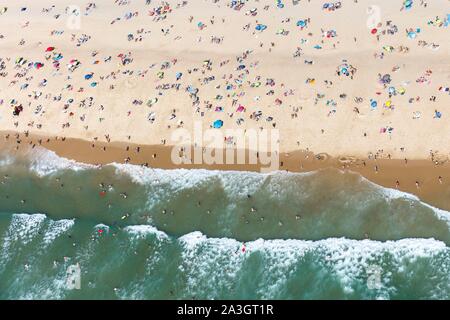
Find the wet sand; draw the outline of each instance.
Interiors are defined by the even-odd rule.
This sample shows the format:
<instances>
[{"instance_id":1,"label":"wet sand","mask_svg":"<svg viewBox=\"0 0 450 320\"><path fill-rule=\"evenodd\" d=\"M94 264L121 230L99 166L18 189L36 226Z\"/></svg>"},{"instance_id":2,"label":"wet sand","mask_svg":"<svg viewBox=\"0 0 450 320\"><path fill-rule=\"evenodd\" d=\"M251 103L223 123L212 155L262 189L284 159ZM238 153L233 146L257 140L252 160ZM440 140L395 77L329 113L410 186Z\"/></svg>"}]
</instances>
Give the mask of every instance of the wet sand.
<instances>
[{"instance_id":1,"label":"wet sand","mask_svg":"<svg viewBox=\"0 0 450 320\"><path fill-rule=\"evenodd\" d=\"M416 195L423 201L441 209L450 210L450 164L446 161L439 161L439 159L413 160L379 158L375 159L360 159L353 157L331 157L326 154L315 154L309 151L300 150L288 153L279 153L279 170L285 170L291 172L307 172L331 167L360 173L364 177L377 184L386 187L396 189ZM145 165L152 168L173 169L181 168L192 169L255 171L261 171L261 164L174 164L171 157L173 147L161 145L139 145L131 143L117 142L88 141L79 139L58 137L49 137L9 132L1 132L0 149L12 153L23 153L33 148L43 147L54 152L59 156L79 162L97 165L104 165L115 162ZM248 163L250 153L246 152L246 162Z\"/></svg>"}]
</instances>

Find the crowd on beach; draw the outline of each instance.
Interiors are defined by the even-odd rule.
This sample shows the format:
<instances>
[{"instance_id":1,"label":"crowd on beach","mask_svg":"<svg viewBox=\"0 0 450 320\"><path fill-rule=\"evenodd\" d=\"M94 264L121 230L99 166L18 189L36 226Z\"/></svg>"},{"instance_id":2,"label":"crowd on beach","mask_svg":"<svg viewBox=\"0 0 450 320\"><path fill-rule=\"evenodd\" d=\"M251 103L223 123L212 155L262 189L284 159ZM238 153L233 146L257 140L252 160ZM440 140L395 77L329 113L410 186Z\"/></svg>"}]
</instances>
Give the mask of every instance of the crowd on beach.
<instances>
[{"instance_id":1,"label":"crowd on beach","mask_svg":"<svg viewBox=\"0 0 450 320\"><path fill-rule=\"evenodd\" d=\"M228 127L289 129L286 140L293 140L299 149L308 149L300 138L291 135L300 124L295 121L309 121L303 113L306 109L315 108L331 119L350 107L352 116L369 118L374 114L385 123L376 129L379 135L391 137L400 131L389 117L399 113L418 122L425 117L441 128L448 117L449 89L448 72L432 65L417 72L409 65L415 58L406 59L412 51L427 55L448 53L449 14L445 11L421 20L407 19L407 15L419 8L429 10L428 1L396 1L399 20L381 16L357 32L338 28L343 24L329 25L327 18L358 5L363 1L289 1L211 0L195 4L191 1L113 0L106 7L103 2L89 2L74 8L70 5L40 1L47 4L38 10L35 5L4 6L0 11L0 23L9 16L18 17L22 34L13 47L10 40L12 33L0 30L0 42L12 47L0 52L0 75L2 87L0 93L1 122L4 129L46 134L57 132L59 137L87 135L95 148L95 141L134 141L143 122L149 125L151 135L162 132L169 132L151 143L169 144L168 133L174 129L189 126L193 119L202 119L211 128L219 129ZM62 24L52 24L44 36L28 31L39 24L34 21L35 15L49 20L78 19L84 24L89 19L100 19L107 8L114 14L104 17L104 31L85 29L69 30ZM278 62L274 55L280 55L302 71L293 79L275 64L271 75L271 63ZM369 42L372 62L362 61L357 55L345 54L346 46L366 46ZM391 158L391 151L375 147L366 157ZM332 120L316 121L318 130L311 135L326 135L329 130L326 124ZM293 11L306 5L317 7L320 16L308 15L308 11ZM366 95L352 93L368 77L374 81L363 85ZM240 21L239 34L220 33ZM102 36L112 39L121 37L117 45L104 46ZM427 150L433 159L442 156L440 150ZM167 43L171 44L168 54L156 51ZM354 134L365 136L376 135L368 129ZM322 65L325 71L315 75L311 70ZM398 145L396 152L405 152L405 145ZM142 50L139 45L151 45L152 50ZM334 51L339 52L337 59L328 58ZM234 137L226 137L227 143L234 144ZM193 5L206 10L188 10ZM186 54L187 48L193 49L192 57ZM186 45L189 36L195 40ZM287 45L293 38L296 44ZM361 32L368 40L362 41ZM180 52L175 51L179 42Z\"/></svg>"}]
</instances>

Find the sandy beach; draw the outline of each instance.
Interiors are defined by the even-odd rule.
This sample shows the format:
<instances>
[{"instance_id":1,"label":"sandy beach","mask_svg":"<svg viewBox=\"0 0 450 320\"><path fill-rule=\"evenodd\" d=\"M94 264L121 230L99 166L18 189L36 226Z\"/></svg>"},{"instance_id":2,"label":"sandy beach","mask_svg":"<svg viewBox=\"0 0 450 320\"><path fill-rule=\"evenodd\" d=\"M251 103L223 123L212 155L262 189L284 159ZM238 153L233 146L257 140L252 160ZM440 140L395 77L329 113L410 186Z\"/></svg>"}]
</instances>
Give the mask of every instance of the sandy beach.
<instances>
[{"instance_id":1,"label":"sandy beach","mask_svg":"<svg viewBox=\"0 0 450 320\"><path fill-rule=\"evenodd\" d=\"M163 312L166 316L215 318L228 305L231 317L245 314L245 308L275 305L273 318L284 318L279 300L450 300L450 0L13 0L0 0L0 300L158 300L149 310ZM178 313L175 304L200 308L208 299L216 303L210 315ZM333 303L329 312L339 312L339 305ZM304 305L293 305L295 314ZM171 306L159 300L175 300Z\"/></svg>"},{"instance_id":2,"label":"sandy beach","mask_svg":"<svg viewBox=\"0 0 450 320\"><path fill-rule=\"evenodd\" d=\"M300 151L279 154L280 170L292 172L307 172L331 168L335 168L344 172L350 171L359 173L364 177L384 187L395 189L417 195L421 200L441 209L450 210L450 204L448 200L450 196L450 164L446 162L433 161L429 159L425 160L374 159L361 159L349 157L331 157L325 154L316 155L312 152ZM11 133L3 133L4 139L0 140L0 148L13 155L26 155L33 151L44 148L53 151L59 156L79 162L100 166L112 163L126 163L139 165L150 168L177 169L177 168L194 169L203 168L213 170L259 171L261 164L187 164L177 165L173 163L171 157L172 147L157 145L139 145L131 143L115 142L99 142L91 143L81 139L56 137L50 138L44 136L22 135ZM250 153L246 152L246 161Z\"/></svg>"},{"instance_id":3,"label":"sandy beach","mask_svg":"<svg viewBox=\"0 0 450 320\"><path fill-rule=\"evenodd\" d=\"M358 172L378 184L416 194L422 199L441 208L450 209L450 204L444 195L449 193L449 102L450 57L448 19L449 0L415 1L411 6L403 1L344 1L336 2L300 1L219 1L113 1L95 2L38 0L31 3L1 1L0 76L0 121L3 143L43 146L64 157L90 163L128 162L163 168L213 168L227 170L260 170L260 165L216 164L176 165L171 158L174 131L182 129L192 132L196 124L222 132L228 144L236 146L232 136L227 136L226 130L237 129L260 131L264 129L279 131L279 170L308 171L330 166Z\"/></svg>"}]
</instances>

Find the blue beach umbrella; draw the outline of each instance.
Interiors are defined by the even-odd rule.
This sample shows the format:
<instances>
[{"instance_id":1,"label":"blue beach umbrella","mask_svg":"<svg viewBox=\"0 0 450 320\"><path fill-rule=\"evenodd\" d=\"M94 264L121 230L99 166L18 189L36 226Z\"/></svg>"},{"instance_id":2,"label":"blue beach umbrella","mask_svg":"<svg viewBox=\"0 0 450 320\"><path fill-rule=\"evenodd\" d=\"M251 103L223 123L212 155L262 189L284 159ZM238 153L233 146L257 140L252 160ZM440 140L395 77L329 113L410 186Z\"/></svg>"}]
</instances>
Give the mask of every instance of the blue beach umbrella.
<instances>
[{"instance_id":1,"label":"blue beach umbrella","mask_svg":"<svg viewBox=\"0 0 450 320\"><path fill-rule=\"evenodd\" d=\"M405 8L407 9L411 9L413 4L413 1L411 0L405 0L404 3Z\"/></svg>"},{"instance_id":2,"label":"blue beach umbrella","mask_svg":"<svg viewBox=\"0 0 450 320\"><path fill-rule=\"evenodd\" d=\"M297 22L297 26L302 27L302 28L306 26L306 20L300 20Z\"/></svg>"},{"instance_id":3,"label":"blue beach umbrella","mask_svg":"<svg viewBox=\"0 0 450 320\"><path fill-rule=\"evenodd\" d=\"M222 127L223 125L223 121L221 120L216 120L215 122L214 120L213 127L216 128L217 128L217 129Z\"/></svg>"},{"instance_id":4,"label":"blue beach umbrella","mask_svg":"<svg viewBox=\"0 0 450 320\"><path fill-rule=\"evenodd\" d=\"M258 31L264 31L267 27L268 26L261 24L257 24L259 25L256 25L255 29Z\"/></svg>"},{"instance_id":5,"label":"blue beach umbrella","mask_svg":"<svg viewBox=\"0 0 450 320\"><path fill-rule=\"evenodd\" d=\"M397 92L396 91L395 87L389 87L388 90L389 94L393 95Z\"/></svg>"},{"instance_id":6,"label":"blue beach umbrella","mask_svg":"<svg viewBox=\"0 0 450 320\"><path fill-rule=\"evenodd\" d=\"M377 101L376 101L372 99L370 101L371 108L374 109L377 107Z\"/></svg>"}]
</instances>

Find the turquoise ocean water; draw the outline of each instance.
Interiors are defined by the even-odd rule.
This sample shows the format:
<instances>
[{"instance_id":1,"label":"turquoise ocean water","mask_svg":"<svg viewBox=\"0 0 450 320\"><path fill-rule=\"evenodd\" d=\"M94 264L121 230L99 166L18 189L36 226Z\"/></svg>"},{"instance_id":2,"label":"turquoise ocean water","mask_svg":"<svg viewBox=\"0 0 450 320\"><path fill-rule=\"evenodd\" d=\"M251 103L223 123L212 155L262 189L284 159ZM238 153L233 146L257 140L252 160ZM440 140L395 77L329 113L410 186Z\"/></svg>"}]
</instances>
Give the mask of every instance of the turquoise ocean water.
<instances>
[{"instance_id":1,"label":"turquoise ocean water","mask_svg":"<svg viewBox=\"0 0 450 320\"><path fill-rule=\"evenodd\" d=\"M129 165L113 164L99 168L80 164L58 157L51 152L38 150L25 157L0 156L0 299L409 299L450 299L450 213L427 205L411 195L375 185L357 174L330 169L303 174L277 172L269 174L196 170L159 170Z\"/></svg>"}]
</instances>

